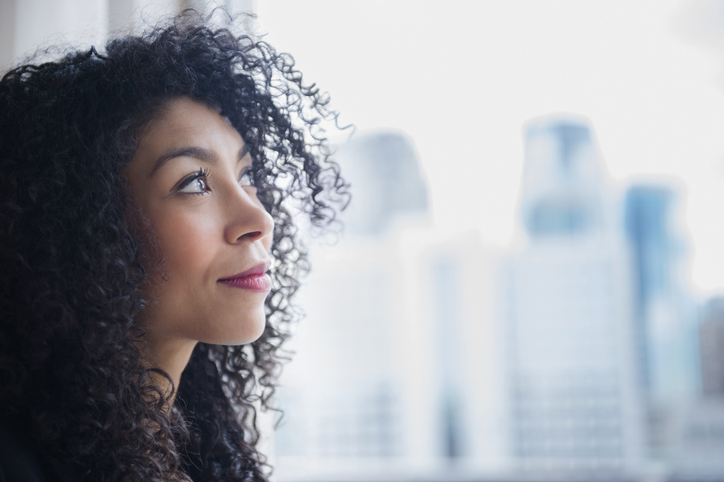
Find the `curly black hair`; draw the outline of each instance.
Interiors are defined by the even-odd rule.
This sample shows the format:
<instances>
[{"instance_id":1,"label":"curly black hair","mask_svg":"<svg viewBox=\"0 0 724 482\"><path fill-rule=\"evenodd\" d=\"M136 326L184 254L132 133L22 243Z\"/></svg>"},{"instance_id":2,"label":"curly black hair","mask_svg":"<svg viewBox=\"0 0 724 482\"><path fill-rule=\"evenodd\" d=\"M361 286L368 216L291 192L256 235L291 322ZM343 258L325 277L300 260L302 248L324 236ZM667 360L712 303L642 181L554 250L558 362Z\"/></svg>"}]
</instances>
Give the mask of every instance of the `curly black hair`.
<instances>
[{"instance_id":1,"label":"curly black hair","mask_svg":"<svg viewBox=\"0 0 724 482\"><path fill-rule=\"evenodd\" d=\"M348 200L348 187L332 159L322 124L336 125L337 113L329 109L329 98L314 85L305 84L290 55L278 53L264 41L210 25L211 20L189 11L140 35L110 40L103 50L74 51L53 62L22 65L4 74L0 86L0 416L20 420L47 463L73 471L82 480L124 480L267 481L270 468L255 448L260 436L256 425L257 408L269 408L279 370L287 354L280 350L298 313L290 302L298 287L298 279L309 270L305 249L293 217L300 211L318 228L329 227ZM236 128L250 149L259 200L274 219L272 291L265 301L266 327L259 340L244 346L197 345L179 383L173 407L169 409L170 394L158 384L159 374L170 382L170 377L143 362L139 314L147 303L140 286L146 278L141 244L128 222L129 190L123 171L134 154L141 131L171 100L188 96L218 110Z\"/></svg>"}]
</instances>

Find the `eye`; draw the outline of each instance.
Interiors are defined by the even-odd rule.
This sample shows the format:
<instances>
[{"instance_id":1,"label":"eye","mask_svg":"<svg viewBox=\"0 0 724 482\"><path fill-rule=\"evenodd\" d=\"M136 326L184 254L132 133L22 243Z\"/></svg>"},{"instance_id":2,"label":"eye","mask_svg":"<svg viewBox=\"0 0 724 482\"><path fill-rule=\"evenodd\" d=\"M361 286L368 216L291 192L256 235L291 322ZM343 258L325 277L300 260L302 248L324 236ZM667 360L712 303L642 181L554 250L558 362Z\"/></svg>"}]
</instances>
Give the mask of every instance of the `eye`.
<instances>
[{"instance_id":1,"label":"eye","mask_svg":"<svg viewBox=\"0 0 724 482\"><path fill-rule=\"evenodd\" d=\"M207 181L209 174L208 170L201 168L198 172L182 181L177 190L177 192L187 194L204 194L210 191Z\"/></svg>"},{"instance_id":2,"label":"eye","mask_svg":"<svg viewBox=\"0 0 724 482\"><path fill-rule=\"evenodd\" d=\"M239 184L244 187L248 186L252 187L255 185L254 178L254 173L251 167L250 167L243 170L239 178Z\"/></svg>"}]
</instances>

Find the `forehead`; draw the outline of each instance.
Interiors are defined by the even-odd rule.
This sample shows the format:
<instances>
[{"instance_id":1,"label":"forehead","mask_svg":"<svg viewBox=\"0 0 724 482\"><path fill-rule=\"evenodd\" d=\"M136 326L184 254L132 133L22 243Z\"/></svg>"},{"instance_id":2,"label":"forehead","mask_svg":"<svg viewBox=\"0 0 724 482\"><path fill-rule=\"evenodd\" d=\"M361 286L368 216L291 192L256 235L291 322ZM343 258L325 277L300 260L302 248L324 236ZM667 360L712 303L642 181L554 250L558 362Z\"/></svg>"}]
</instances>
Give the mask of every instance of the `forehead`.
<instances>
[{"instance_id":1,"label":"forehead","mask_svg":"<svg viewBox=\"0 0 724 482\"><path fill-rule=\"evenodd\" d=\"M189 138L202 140L208 137L219 137L227 136L236 141L243 142L241 137L231 123L215 109L199 101L186 97L181 97L172 100L165 104L158 115L147 124L139 139L139 148L142 144L182 142Z\"/></svg>"},{"instance_id":2,"label":"forehead","mask_svg":"<svg viewBox=\"0 0 724 482\"><path fill-rule=\"evenodd\" d=\"M145 174L150 175L156 161L172 150L192 147L206 149L215 153L234 155L244 147L243 139L226 118L221 116L216 110L203 103L185 96L169 101L161 111L159 115L150 121L140 135L134 156L127 168L129 176Z\"/></svg>"}]
</instances>

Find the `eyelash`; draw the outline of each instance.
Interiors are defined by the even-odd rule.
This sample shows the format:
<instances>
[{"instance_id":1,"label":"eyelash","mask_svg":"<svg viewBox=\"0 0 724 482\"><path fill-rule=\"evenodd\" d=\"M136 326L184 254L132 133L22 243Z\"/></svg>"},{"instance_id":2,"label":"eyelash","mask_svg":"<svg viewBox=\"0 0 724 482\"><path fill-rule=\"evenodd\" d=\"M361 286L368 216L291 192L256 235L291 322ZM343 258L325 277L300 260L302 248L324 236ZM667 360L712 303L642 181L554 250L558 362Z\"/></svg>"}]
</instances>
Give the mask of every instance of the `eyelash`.
<instances>
[{"instance_id":1,"label":"eyelash","mask_svg":"<svg viewBox=\"0 0 724 482\"><path fill-rule=\"evenodd\" d=\"M182 181L177 190L182 194L201 195L205 194L211 190L208 186L208 179L210 176L208 169L200 168L198 172ZM248 176L249 184L242 184L245 187L255 187L255 182L252 168L249 167L243 170L239 178L239 182L241 185L243 179ZM203 183L203 189L200 191L188 192L180 192L185 188L197 180L201 180Z\"/></svg>"},{"instance_id":2,"label":"eyelash","mask_svg":"<svg viewBox=\"0 0 724 482\"><path fill-rule=\"evenodd\" d=\"M208 179L210 176L210 172L204 168L200 168L198 172L182 181L178 188L179 193L180 192L192 183L197 180L203 180L203 191L186 192L182 192L182 194L201 195L205 194L211 190L208 187Z\"/></svg>"}]
</instances>

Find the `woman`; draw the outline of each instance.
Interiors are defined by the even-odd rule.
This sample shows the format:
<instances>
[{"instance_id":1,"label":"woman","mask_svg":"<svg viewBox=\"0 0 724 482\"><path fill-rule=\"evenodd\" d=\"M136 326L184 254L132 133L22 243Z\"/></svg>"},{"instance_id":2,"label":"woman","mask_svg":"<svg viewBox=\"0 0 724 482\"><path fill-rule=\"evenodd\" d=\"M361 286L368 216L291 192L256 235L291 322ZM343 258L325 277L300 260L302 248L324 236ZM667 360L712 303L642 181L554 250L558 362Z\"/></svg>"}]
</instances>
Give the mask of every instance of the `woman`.
<instances>
[{"instance_id":1,"label":"woman","mask_svg":"<svg viewBox=\"0 0 724 482\"><path fill-rule=\"evenodd\" d=\"M282 357L280 350L294 315L290 301L308 264L292 219L296 210L307 215L314 226L327 227L347 198L346 186L329 154L320 121L337 119L325 96L303 82L289 55L278 55L268 44L208 26L191 13L145 35L111 40L104 51L73 52L54 62L22 66L8 72L0 82L0 258L0 480L129 480L266 481L268 468L257 450L256 406L269 408Z\"/></svg>"}]
</instances>

